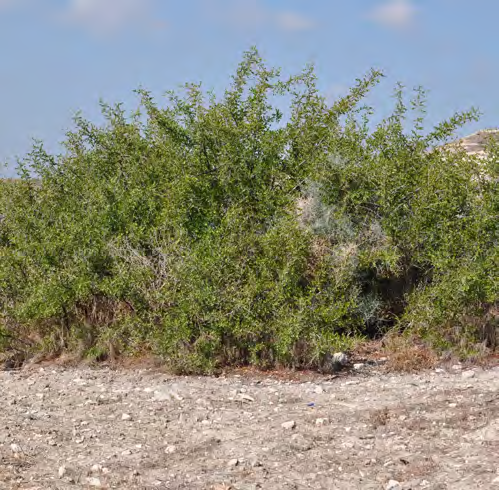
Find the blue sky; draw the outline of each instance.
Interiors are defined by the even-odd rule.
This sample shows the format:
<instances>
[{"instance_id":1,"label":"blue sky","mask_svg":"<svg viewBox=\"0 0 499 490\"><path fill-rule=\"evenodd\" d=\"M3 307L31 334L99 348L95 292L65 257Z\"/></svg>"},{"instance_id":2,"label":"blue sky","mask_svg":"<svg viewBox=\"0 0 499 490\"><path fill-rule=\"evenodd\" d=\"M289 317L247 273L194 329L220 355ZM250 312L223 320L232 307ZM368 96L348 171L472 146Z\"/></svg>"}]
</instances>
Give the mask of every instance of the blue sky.
<instances>
[{"instance_id":1,"label":"blue sky","mask_svg":"<svg viewBox=\"0 0 499 490\"><path fill-rule=\"evenodd\" d=\"M393 87L398 80L410 87L422 85L429 90L429 120L436 122L458 110L476 106L484 113L481 122L467 130L499 126L499 98L496 93L499 83L499 2L495 0L301 0L111 0L0 0L0 162L10 163L3 175L11 175L16 156L22 156L31 148L31 138L43 139L50 150L57 151L66 130L70 128L72 115L77 109L93 121L99 121L99 99L124 102L130 108L135 107L134 89L143 86L158 95L187 81L202 81L206 89L223 90L246 48L255 44L269 64L283 67L285 72L297 72L308 62L315 62L321 88L331 97L337 96L372 67L382 69L388 76L372 97L377 107L388 110Z\"/></svg>"}]
</instances>

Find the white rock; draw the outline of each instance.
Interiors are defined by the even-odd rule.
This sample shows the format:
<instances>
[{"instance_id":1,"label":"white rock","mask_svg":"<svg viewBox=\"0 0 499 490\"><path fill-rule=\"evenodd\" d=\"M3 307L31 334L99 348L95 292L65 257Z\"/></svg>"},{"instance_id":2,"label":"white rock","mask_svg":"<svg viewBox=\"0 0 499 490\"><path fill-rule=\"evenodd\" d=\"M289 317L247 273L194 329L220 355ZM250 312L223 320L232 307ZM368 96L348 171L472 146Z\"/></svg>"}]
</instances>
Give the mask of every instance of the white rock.
<instances>
[{"instance_id":1,"label":"white rock","mask_svg":"<svg viewBox=\"0 0 499 490\"><path fill-rule=\"evenodd\" d=\"M330 421L326 418L318 418L315 423L317 427L318 426L323 426L328 424L329 422Z\"/></svg>"},{"instance_id":2,"label":"white rock","mask_svg":"<svg viewBox=\"0 0 499 490\"><path fill-rule=\"evenodd\" d=\"M126 413L123 413L121 419L124 421L128 421L132 419L131 415L130 415Z\"/></svg>"},{"instance_id":3,"label":"white rock","mask_svg":"<svg viewBox=\"0 0 499 490\"><path fill-rule=\"evenodd\" d=\"M320 386L318 386L314 389L314 393L318 394L322 394L324 393L324 389Z\"/></svg>"},{"instance_id":4,"label":"white rock","mask_svg":"<svg viewBox=\"0 0 499 490\"><path fill-rule=\"evenodd\" d=\"M155 391L154 394L154 400L157 401L169 401L171 398L170 393L169 393L165 391Z\"/></svg>"},{"instance_id":5,"label":"white rock","mask_svg":"<svg viewBox=\"0 0 499 490\"><path fill-rule=\"evenodd\" d=\"M401 485L398 481L394 480L390 480L386 486L385 489L388 490L401 490Z\"/></svg>"},{"instance_id":6,"label":"white rock","mask_svg":"<svg viewBox=\"0 0 499 490\"><path fill-rule=\"evenodd\" d=\"M498 442L499 440L499 429L492 425L482 430L482 438L484 441L491 442Z\"/></svg>"},{"instance_id":7,"label":"white rock","mask_svg":"<svg viewBox=\"0 0 499 490\"><path fill-rule=\"evenodd\" d=\"M333 354L333 355L332 359L335 364L339 365L344 366L347 364L348 364L348 357L345 353L341 352Z\"/></svg>"},{"instance_id":8,"label":"white rock","mask_svg":"<svg viewBox=\"0 0 499 490\"><path fill-rule=\"evenodd\" d=\"M154 391L154 400L156 401L160 401L160 402L173 400L182 401L183 399L176 391L169 389L162 389Z\"/></svg>"},{"instance_id":9,"label":"white rock","mask_svg":"<svg viewBox=\"0 0 499 490\"><path fill-rule=\"evenodd\" d=\"M249 402L253 402L255 401L254 398L246 394L241 394L239 397L240 400L242 401Z\"/></svg>"},{"instance_id":10,"label":"white rock","mask_svg":"<svg viewBox=\"0 0 499 490\"><path fill-rule=\"evenodd\" d=\"M476 373L474 371L470 370L468 371L464 371L462 374L462 378L465 379L471 379L475 377L476 375Z\"/></svg>"},{"instance_id":11,"label":"white rock","mask_svg":"<svg viewBox=\"0 0 499 490\"><path fill-rule=\"evenodd\" d=\"M168 454L172 454L176 452L176 446L172 445L170 445L165 448L165 453Z\"/></svg>"},{"instance_id":12,"label":"white rock","mask_svg":"<svg viewBox=\"0 0 499 490\"><path fill-rule=\"evenodd\" d=\"M58 472L59 478L64 478L65 475L66 477L67 471L67 467L64 465L59 467Z\"/></svg>"},{"instance_id":13,"label":"white rock","mask_svg":"<svg viewBox=\"0 0 499 490\"><path fill-rule=\"evenodd\" d=\"M91 468L91 472L94 473L101 473L103 469L102 465L96 464L94 464Z\"/></svg>"},{"instance_id":14,"label":"white rock","mask_svg":"<svg viewBox=\"0 0 499 490\"><path fill-rule=\"evenodd\" d=\"M173 391L171 391L170 394L172 398L178 401L182 401L183 399L177 392Z\"/></svg>"},{"instance_id":15,"label":"white rock","mask_svg":"<svg viewBox=\"0 0 499 490\"><path fill-rule=\"evenodd\" d=\"M17 454L22 452L22 448L17 444L13 443L10 445L11 451L15 454Z\"/></svg>"},{"instance_id":16,"label":"white rock","mask_svg":"<svg viewBox=\"0 0 499 490\"><path fill-rule=\"evenodd\" d=\"M355 371L356 370L360 370L363 369L365 365L362 363L355 363L353 367Z\"/></svg>"},{"instance_id":17,"label":"white rock","mask_svg":"<svg viewBox=\"0 0 499 490\"><path fill-rule=\"evenodd\" d=\"M228 467L235 467L239 465L239 459L235 458L233 459L231 459L227 464Z\"/></svg>"},{"instance_id":18,"label":"white rock","mask_svg":"<svg viewBox=\"0 0 499 490\"><path fill-rule=\"evenodd\" d=\"M294 421L289 421L287 422L283 423L282 422L281 427L286 430L291 430L295 428L296 426L296 422Z\"/></svg>"},{"instance_id":19,"label":"white rock","mask_svg":"<svg viewBox=\"0 0 499 490\"><path fill-rule=\"evenodd\" d=\"M86 482L89 486L98 488L102 487L102 484L99 478L94 477L90 477L86 479Z\"/></svg>"}]
</instances>

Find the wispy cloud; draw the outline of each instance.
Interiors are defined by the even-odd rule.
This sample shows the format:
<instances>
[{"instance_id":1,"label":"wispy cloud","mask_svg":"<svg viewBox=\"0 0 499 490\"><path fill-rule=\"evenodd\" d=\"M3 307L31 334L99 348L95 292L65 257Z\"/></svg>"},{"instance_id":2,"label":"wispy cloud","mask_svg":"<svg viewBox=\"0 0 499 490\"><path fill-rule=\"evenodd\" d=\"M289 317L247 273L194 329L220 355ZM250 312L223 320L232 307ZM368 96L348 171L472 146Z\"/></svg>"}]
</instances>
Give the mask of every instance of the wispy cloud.
<instances>
[{"instance_id":1,"label":"wispy cloud","mask_svg":"<svg viewBox=\"0 0 499 490\"><path fill-rule=\"evenodd\" d=\"M404 29L412 27L414 24L417 13L417 9L411 0L387 0L373 9L368 16L371 20L386 27L397 29Z\"/></svg>"},{"instance_id":2,"label":"wispy cloud","mask_svg":"<svg viewBox=\"0 0 499 490\"><path fill-rule=\"evenodd\" d=\"M97 34L114 34L124 29L132 27L143 27L152 22L152 11L154 6L155 0L70 0L66 10L58 17L65 22L83 27L88 29Z\"/></svg>"},{"instance_id":3,"label":"wispy cloud","mask_svg":"<svg viewBox=\"0 0 499 490\"><path fill-rule=\"evenodd\" d=\"M289 31L298 31L311 30L316 26L316 22L310 18L304 15L300 14L296 12L288 11L278 12L274 14L274 18L275 22L282 30Z\"/></svg>"},{"instance_id":4,"label":"wispy cloud","mask_svg":"<svg viewBox=\"0 0 499 490\"><path fill-rule=\"evenodd\" d=\"M114 35L120 32L138 28L163 27L164 23L158 19L157 12L161 3L159 0L60 0L56 2L52 0L0 0L0 12L6 10L10 7L29 6L31 11L35 10L41 15L69 26L77 26L100 36L104 35ZM222 22L238 29L273 29L283 32L291 32L308 31L317 26L317 22L305 13L290 9L273 7L264 0L199 0L196 4L207 9L213 20Z\"/></svg>"},{"instance_id":5,"label":"wispy cloud","mask_svg":"<svg viewBox=\"0 0 499 490\"><path fill-rule=\"evenodd\" d=\"M312 29L316 26L316 22L305 14L289 10L281 10L273 9L266 5L260 0L231 0L231 2L218 2L217 9L219 18L235 27L248 28L250 29L266 27L279 29L281 31L303 31Z\"/></svg>"}]
</instances>

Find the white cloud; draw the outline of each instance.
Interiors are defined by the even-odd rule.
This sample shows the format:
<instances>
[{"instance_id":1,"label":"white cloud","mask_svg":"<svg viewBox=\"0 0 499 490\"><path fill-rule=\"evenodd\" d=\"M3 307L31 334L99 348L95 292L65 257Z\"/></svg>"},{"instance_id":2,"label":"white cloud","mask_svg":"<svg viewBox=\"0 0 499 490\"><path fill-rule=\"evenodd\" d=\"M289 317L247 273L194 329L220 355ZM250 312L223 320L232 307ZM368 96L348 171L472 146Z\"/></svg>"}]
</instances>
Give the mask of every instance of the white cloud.
<instances>
[{"instance_id":1,"label":"white cloud","mask_svg":"<svg viewBox=\"0 0 499 490\"><path fill-rule=\"evenodd\" d=\"M411 0L388 0L378 6L369 14L369 18L373 21L387 27L399 29L410 28L413 24L417 13L417 9Z\"/></svg>"},{"instance_id":2,"label":"white cloud","mask_svg":"<svg viewBox=\"0 0 499 490\"><path fill-rule=\"evenodd\" d=\"M254 28L266 23L268 19L268 13L258 0L237 0L225 9L225 5L219 5L223 19L231 24L244 28Z\"/></svg>"},{"instance_id":3,"label":"white cloud","mask_svg":"<svg viewBox=\"0 0 499 490\"><path fill-rule=\"evenodd\" d=\"M315 26L315 22L311 19L303 14L292 11L284 11L271 9L260 0L232 0L229 4L222 2L217 6L221 14L221 18L234 26L251 29L265 27L276 28L282 31L300 31L309 30Z\"/></svg>"},{"instance_id":4,"label":"white cloud","mask_svg":"<svg viewBox=\"0 0 499 490\"><path fill-rule=\"evenodd\" d=\"M87 28L98 34L112 34L125 28L136 26L143 26L151 21L151 10L153 6L153 0L70 0L67 8L61 17L66 22Z\"/></svg>"},{"instance_id":5,"label":"white cloud","mask_svg":"<svg viewBox=\"0 0 499 490\"><path fill-rule=\"evenodd\" d=\"M286 31L300 31L309 30L315 27L316 23L311 19L301 14L294 12L289 11L285 12L280 12L275 14L275 21L278 26L282 29Z\"/></svg>"}]
</instances>

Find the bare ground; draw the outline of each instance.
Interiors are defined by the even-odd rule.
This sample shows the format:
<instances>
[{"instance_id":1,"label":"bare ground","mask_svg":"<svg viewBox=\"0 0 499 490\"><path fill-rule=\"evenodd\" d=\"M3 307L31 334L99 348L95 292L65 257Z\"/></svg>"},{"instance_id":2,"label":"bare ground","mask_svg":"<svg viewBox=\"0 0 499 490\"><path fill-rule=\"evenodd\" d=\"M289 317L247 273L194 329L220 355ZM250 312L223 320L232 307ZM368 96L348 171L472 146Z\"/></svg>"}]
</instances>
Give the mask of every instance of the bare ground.
<instances>
[{"instance_id":1,"label":"bare ground","mask_svg":"<svg viewBox=\"0 0 499 490\"><path fill-rule=\"evenodd\" d=\"M173 377L152 369L125 370L49 367L0 373L1 404L0 417L0 488L31 490L95 488L138 489L191 489L236 490L265 489L499 489L499 368L468 370L452 368L411 375L393 375L374 370L335 377L303 376L293 380L269 376L230 375L217 378L195 378Z\"/></svg>"}]
</instances>

